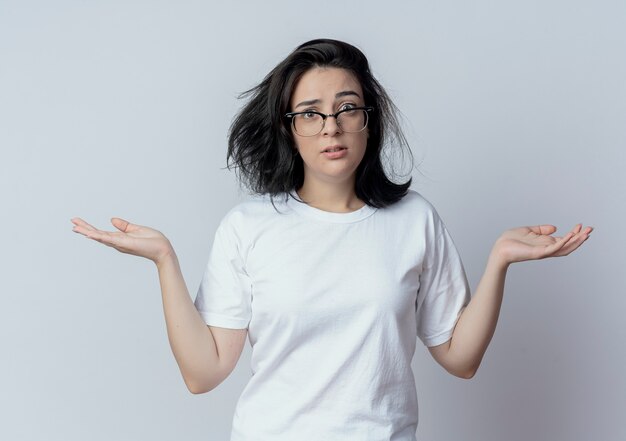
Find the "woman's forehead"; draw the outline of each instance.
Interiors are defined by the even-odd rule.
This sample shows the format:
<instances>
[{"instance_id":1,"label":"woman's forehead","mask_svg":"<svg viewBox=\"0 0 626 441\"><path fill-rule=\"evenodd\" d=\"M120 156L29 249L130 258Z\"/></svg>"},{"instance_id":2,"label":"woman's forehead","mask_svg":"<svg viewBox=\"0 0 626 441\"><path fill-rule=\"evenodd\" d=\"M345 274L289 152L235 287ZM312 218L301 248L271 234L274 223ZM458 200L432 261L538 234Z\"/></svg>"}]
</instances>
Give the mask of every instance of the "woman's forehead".
<instances>
[{"instance_id":1,"label":"woman's forehead","mask_svg":"<svg viewBox=\"0 0 626 441\"><path fill-rule=\"evenodd\" d=\"M362 99L363 97L361 85L354 74L350 71L345 69L333 67L314 67L305 72L297 82L293 90L291 98L291 105L296 106L299 102L312 100L329 101L333 101L347 95L346 92L352 92Z\"/></svg>"}]
</instances>

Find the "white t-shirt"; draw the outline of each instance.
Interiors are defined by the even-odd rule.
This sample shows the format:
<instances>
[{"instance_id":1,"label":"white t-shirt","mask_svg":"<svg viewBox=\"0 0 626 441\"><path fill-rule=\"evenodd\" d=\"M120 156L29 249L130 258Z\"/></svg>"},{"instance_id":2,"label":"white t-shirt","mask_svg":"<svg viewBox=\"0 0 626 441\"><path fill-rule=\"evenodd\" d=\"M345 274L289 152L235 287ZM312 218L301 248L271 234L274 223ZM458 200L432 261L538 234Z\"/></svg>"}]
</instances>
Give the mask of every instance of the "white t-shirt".
<instances>
[{"instance_id":1,"label":"white t-shirt","mask_svg":"<svg viewBox=\"0 0 626 441\"><path fill-rule=\"evenodd\" d=\"M252 376L241 394L234 413L231 441L318 441L373 440L414 441L418 419L417 395L411 364L418 336L426 346L436 346L449 340L461 309L470 301L470 291L462 261L446 228L433 206L416 191L410 190L402 200L382 210L367 206L349 213L327 212L293 200L274 199L278 214L267 195L254 197L233 207L223 218L216 232L208 263L195 300L196 307L207 324L226 328L247 329L252 349L251 364Z\"/></svg>"}]
</instances>

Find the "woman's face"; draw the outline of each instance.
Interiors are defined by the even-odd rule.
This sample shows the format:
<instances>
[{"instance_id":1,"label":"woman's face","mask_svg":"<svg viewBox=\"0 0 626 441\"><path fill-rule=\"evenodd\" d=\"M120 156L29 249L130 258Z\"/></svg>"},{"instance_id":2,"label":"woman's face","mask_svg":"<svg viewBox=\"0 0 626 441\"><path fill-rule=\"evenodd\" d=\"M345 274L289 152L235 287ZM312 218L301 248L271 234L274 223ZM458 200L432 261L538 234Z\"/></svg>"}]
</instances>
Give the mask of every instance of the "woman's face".
<instances>
[{"instance_id":1,"label":"woman's face","mask_svg":"<svg viewBox=\"0 0 626 441\"><path fill-rule=\"evenodd\" d=\"M291 128L297 149L304 162L305 186L315 185L321 181L335 184L353 180L355 172L365 153L367 143L368 129L354 133L343 132L338 126L335 117L327 117L321 133L308 137L300 136ZM335 113L345 108L365 106L361 84L351 72L340 68L322 68L316 67L305 72L296 84L291 97L290 104L291 112L299 112L313 110L326 114ZM327 148L339 146L346 148L341 157L332 158L322 152Z\"/></svg>"}]
</instances>

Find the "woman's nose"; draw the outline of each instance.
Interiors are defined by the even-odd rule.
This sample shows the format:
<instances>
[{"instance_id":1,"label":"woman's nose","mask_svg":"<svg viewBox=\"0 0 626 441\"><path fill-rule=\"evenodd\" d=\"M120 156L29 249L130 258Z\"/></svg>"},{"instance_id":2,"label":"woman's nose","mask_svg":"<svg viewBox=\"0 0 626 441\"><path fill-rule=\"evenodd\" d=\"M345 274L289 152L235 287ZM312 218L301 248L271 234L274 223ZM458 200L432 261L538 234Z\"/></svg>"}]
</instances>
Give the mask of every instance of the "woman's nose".
<instances>
[{"instance_id":1,"label":"woman's nose","mask_svg":"<svg viewBox=\"0 0 626 441\"><path fill-rule=\"evenodd\" d=\"M325 119L324 128L323 126L322 134L331 136L334 135L341 133L341 129L339 125L337 123L337 118L333 116L329 116Z\"/></svg>"}]
</instances>

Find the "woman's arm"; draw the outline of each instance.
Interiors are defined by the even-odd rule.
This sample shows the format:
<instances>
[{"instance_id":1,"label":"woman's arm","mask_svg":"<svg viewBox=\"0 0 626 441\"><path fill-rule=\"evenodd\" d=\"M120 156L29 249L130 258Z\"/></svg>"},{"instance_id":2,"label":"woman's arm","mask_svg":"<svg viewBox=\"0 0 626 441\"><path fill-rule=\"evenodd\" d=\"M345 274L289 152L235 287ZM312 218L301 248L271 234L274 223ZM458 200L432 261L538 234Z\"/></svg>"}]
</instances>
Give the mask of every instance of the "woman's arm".
<instances>
[{"instance_id":1,"label":"woman's arm","mask_svg":"<svg viewBox=\"0 0 626 441\"><path fill-rule=\"evenodd\" d=\"M238 360L243 348L247 334L247 329L229 329L207 326L195 306L191 299L179 265L179 261L169 240L159 231L149 227L130 223L120 218L112 218L111 222L120 231L110 232L97 229L80 218L70 219L75 225L73 231L111 247L123 253L135 255L152 260L157 266L162 293L163 305L169 342L186 385L192 393L204 393L214 388L230 374Z\"/></svg>"},{"instance_id":2,"label":"woman's arm","mask_svg":"<svg viewBox=\"0 0 626 441\"><path fill-rule=\"evenodd\" d=\"M496 242L490 254L485 271L469 304L462 310L450 340L443 344L428 349L437 362L453 375L468 379L475 375L495 331L503 297L506 274L509 265L516 262L568 255L580 246L589 236L593 228L589 227L582 231L582 224L579 224L563 238L549 236L556 231L556 227L549 225L530 227L523 227L507 230Z\"/></svg>"},{"instance_id":3,"label":"woman's arm","mask_svg":"<svg viewBox=\"0 0 626 441\"><path fill-rule=\"evenodd\" d=\"M177 362L184 380L190 392L197 394L204 393L212 390L228 377L235 367L243 350L247 335L247 329L231 329L212 326L207 326L192 301L182 275L177 256L172 248L171 253L156 262L161 286L164 312L168 337L172 351Z\"/></svg>"}]
</instances>

